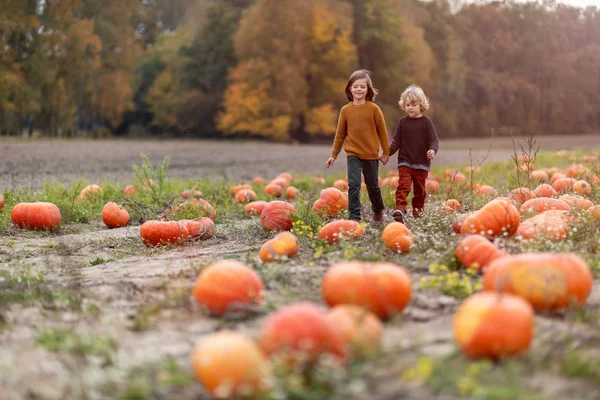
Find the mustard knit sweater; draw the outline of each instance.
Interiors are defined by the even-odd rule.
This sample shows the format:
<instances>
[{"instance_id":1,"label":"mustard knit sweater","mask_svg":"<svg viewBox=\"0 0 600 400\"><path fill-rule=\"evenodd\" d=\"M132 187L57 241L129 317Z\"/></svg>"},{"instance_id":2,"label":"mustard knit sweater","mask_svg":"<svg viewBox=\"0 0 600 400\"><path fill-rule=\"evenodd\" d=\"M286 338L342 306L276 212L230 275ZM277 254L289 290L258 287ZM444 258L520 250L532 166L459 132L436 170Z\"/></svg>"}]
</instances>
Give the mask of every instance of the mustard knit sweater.
<instances>
[{"instance_id":1,"label":"mustard knit sweater","mask_svg":"<svg viewBox=\"0 0 600 400\"><path fill-rule=\"evenodd\" d=\"M377 160L379 156L380 143L383 151L383 155L389 155L389 144L387 131L382 111L375 103L368 101L363 104L357 105L350 103L341 108L331 156L336 159L343 146L348 156L354 156L364 160Z\"/></svg>"}]
</instances>

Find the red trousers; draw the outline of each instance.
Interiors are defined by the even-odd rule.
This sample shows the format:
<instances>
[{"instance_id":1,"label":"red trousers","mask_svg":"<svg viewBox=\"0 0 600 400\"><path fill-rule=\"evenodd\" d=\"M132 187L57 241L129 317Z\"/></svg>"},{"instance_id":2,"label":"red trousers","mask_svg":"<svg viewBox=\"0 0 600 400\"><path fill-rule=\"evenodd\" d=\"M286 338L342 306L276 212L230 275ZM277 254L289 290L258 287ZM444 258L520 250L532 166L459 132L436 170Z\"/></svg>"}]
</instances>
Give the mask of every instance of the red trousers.
<instances>
[{"instance_id":1,"label":"red trousers","mask_svg":"<svg viewBox=\"0 0 600 400\"><path fill-rule=\"evenodd\" d=\"M407 206L407 197L411 190L411 184L413 189L412 208L414 217L418 217L423 209L426 197L426 190L425 185L428 174L428 170L415 169L405 166L401 166L398 170L398 186L396 190L396 209L402 210L406 210Z\"/></svg>"}]
</instances>

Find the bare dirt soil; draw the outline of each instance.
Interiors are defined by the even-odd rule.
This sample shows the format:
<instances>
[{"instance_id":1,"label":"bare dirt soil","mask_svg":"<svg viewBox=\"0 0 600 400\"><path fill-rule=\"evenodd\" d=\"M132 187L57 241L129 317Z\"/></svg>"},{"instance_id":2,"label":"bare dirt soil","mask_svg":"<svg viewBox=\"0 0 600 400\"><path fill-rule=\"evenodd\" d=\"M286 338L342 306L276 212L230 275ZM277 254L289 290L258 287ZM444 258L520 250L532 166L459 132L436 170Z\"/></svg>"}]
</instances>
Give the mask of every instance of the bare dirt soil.
<instances>
[{"instance_id":1,"label":"bare dirt soil","mask_svg":"<svg viewBox=\"0 0 600 400\"><path fill-rule=\"evenodd\" d=\"M100 222L70 227L67 233L57 235L9 230L7 236L0 238L0 270L28 278L16 283L0 276L0 291L17 286L26 298L0 309L0 398L7 399L92 399L128 398L195 399L206 398L200 385L185 379L191 375L190 356L192 347L202 336L215 330L230 327L254 336L264 317L264 310L258 310L255 318L238 320L209 318L190 296L198 270L212 261L232 256L256 263L258 249L265 236L256 220L244 220L217 225L217 235L209 240L167 250L148 250L139 241L139 226L109 230ZM0 141L0 192L11 187L38 186L45 180L70 181L84 179L94 182L114 180L128 184L133 178L130 164L139 162L139 153L145 153L156 164L166 156L172 157L168 177L212 177L243 181L258 175L270 178L282 172L325 175L344 171L345 161L339 160L330 171L322 167L330 152L329 146L191 141L113 141ZM393 360L399 353L409 361L422 354L443 355L452 352L451 317L458 301L448 296L427 296L417 292L403 316L386 325L384 344L386 356ZM303 299L320 301L320 279L329 264L318 260L312 266L301 256L285 266L265 266L261 273L268 278L267 309L273 309L292 300ZM352 392L349 387L345 399L434 399L420 387L408 388L399 381L398 363L391 363L389 367L375 370L371 375L381 384ZM540 381L540 392L554 399L576 396L579 400L598 399L595 389L584 382L566 380L557 374L533 377ZM448 166L469 163L469 147L473 147L472 157L477 161L486 155L487 140L466 140L443 141L436 164ZM585 141L600 150L600 138L570 138L539 139L543 149L568 149L579 146ZM538 328L548 339L572 334L570 326L553 318L539 317ZM48 338L40 345L44 332L60 332L76 332L74 343L61 345L69 351L49 351ZM485 162L508 162L513 151L509 140L497 140ZM597 282L588 303L600 307L600 289ZM379 231L369 227L366 235L377 236Z\"/></svg>"}]
</instances>

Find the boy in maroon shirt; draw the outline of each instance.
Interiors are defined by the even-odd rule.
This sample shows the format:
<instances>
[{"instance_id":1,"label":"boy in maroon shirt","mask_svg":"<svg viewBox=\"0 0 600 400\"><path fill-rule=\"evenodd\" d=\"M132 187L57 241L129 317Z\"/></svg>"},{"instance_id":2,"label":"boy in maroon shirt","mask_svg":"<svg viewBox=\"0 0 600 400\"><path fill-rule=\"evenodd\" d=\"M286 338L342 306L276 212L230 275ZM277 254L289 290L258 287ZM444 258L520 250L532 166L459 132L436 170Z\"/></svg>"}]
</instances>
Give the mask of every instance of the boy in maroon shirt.
<instances>
[{"instance_id":1,"label":"boy in maroon shirt","mask_svg":"<svg viewBox=\"0 0 600 400\"><path fill-rule=\"evenodd\" d=\"M435 128L431 120L422 114L429 108L429 101L420 87L415 85L411 85L402 93L399 103L400 107L407 112L407 116L401 118L398 123L390 147L390 156L399 150L397 167L398 171L398 186L396 190L396 205L392 215L395 221L404 223L406 217L407 197L411 190L411 182L413 188L412 211L415 218L422 212L426 197L425 182L430 169L431 161L437 153L439 142ZM381 156L381 160L384 164L388 160Z\"/></svg>"}]
</instances>

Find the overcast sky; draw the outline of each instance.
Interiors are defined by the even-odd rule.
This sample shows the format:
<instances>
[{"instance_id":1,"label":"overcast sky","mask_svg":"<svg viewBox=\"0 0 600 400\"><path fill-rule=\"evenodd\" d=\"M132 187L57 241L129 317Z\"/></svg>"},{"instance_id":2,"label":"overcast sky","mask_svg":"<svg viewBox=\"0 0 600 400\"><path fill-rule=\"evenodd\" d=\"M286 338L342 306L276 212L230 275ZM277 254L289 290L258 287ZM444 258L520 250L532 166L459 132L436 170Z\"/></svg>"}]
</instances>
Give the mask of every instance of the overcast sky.
<instances>
[{"instance_id":1,"label":"overcast sky","mask_svg":"<svg viewBox=\"0 0 600 400\"><path fill-rule=\"evenodd\" d=\"M569 5L580 7L584 7L594 5L598 7L600 7L600 0L560 0L557 2L563 3Z\"/></svg>"}]
</instances>

